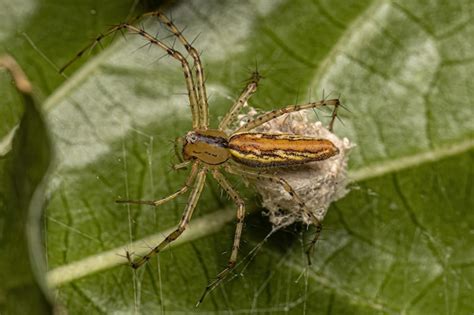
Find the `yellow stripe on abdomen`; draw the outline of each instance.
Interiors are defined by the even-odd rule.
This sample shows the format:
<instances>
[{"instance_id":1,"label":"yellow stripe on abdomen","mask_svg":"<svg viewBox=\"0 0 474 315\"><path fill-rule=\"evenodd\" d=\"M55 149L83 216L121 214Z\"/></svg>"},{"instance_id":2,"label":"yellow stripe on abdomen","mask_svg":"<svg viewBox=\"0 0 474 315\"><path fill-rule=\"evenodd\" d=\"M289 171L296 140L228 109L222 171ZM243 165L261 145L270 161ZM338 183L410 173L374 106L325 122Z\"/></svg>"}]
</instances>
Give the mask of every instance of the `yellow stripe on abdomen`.
<instances>
[{"instance_id":1,"label":"yellow stripe on abdomen","mask_svg":"<svg viewBox=\"0 0 474 315\"><path fill-rule=\"evenodd\" d=\"M339 151L335 145L329 140L286 134L243 133L232 136L229 140L228 148L232 157L236 162L253 167L279 167L304 164L310 162L324 160L337 154Z\"/></svg>"}]
</instances>

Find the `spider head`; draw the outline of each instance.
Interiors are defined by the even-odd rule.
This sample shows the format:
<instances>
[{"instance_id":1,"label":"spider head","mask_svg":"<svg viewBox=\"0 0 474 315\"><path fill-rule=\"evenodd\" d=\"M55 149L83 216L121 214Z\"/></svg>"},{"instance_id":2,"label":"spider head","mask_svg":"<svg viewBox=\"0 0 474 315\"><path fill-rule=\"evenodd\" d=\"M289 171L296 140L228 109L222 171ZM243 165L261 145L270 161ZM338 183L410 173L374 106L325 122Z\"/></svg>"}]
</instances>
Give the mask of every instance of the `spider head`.
<instances>
[{"instance_id":1,"label":"spider head","mask_svg":"<svg viewBox=\"0 0 474 315\"><path fill-rule=\"evenodd\" d=\"M227 148L228 144L227 136L224 132L217 130L197 130L188 132L184 138L182 156L186 160L198 159L207 164L212 165L216 165L224 163L230 156L229 152Z\"/></svg>"}]
</instances>

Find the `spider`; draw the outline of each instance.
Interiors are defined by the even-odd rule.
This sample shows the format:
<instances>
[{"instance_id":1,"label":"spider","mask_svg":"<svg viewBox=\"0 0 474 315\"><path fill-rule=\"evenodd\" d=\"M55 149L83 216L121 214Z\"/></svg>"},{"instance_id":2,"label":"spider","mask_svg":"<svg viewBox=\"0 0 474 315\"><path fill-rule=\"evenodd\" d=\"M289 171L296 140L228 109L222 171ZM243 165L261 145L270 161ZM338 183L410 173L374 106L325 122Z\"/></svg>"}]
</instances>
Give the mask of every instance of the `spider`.
<instances>
[{"instance_id":1,"label":"spider","mask_svg":"<svg viewBox=\"0 0 474 315\"><path fill-rule=\"evenodd\" d=\"M173 194L157 200L116 200L122 204L143 204L157 207L174 199L190 190L188 200L177 228L147 254L141 257L133 258L131 253L126 252L126 256L131 267L136 269L142 266L182 234L191 219L204 187L206 174L210 174L232 199L237 209L236 215L237 219L231 253L226 267L207 286L198 304L202 302L205 296L219 284L236 265L245 216L245 201L227 180L222 171L256 181L269 181L281 185L308 219L316 228L316 233L307 250L308 258L323 228L320 220L314 215L286 180L268 173L270 169L293 167L316 161L325 160L339 153L338 148L329 140L290 134L276 134L252 132L255 128L283 115L302 110L330 106L334 107L328 130L332 130L340 103L338 99L330 99L298 105L291 105L262 114L228 134L225 130L229 129L236 120L238 113L256 91L261 77L258 72L254 72L251 78L237 99L215 129L209 128L208 100L206 90L204 69L198 51L193 47L169 18L159 11L155 11L142 15L128 23L122 23L112 27L105 33L100 35L82 50L59 71L62 72L85 52L92 48L104 38L119 31L124 30L142 37L152 45L161 49L181 64L185 80L192 117L192 129L177 141L182 145L182 150L176 149L180 162L173 167L179 169L190 168L189 174L183 186ZM144 17L155 17L175 36L193 60L194 75L187 59L180 52L146 31L142 28L134 26L134 22Z\"/></svg>"}]
</instances>

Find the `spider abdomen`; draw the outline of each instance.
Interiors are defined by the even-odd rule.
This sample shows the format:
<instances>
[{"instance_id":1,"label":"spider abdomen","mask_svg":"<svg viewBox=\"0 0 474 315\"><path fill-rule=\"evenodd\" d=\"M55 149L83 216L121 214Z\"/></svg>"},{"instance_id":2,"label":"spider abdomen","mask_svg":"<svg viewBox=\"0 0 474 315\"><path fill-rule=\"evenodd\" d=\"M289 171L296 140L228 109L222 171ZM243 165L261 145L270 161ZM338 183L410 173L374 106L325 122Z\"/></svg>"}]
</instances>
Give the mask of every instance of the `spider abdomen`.
<instances>
[{"instance_id":1,"label":"spider abdomen","mask_svg":"<svg viewBox=\"0 0 474 315\"><path fill-rule=\"evenodd\" d=\"M339 153L338 149L330 140L289 134L244 133L240 133L232 136L229 140L228 147L232 159L239 163L252 167L262 168L273 167L281 167L304 164L310 162L324 160L329 158Z\"/></svg>"}]
</instances>

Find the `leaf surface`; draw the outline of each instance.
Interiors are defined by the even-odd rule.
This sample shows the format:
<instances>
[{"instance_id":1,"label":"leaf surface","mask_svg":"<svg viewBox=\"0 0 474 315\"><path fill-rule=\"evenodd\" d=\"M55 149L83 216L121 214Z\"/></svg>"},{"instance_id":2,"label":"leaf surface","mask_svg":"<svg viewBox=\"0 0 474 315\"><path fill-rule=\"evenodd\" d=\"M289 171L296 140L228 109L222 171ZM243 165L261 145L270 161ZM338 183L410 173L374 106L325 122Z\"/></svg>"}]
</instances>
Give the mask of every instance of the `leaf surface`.
<instances>
[{"instance_id":1,"label":"leaf surface","mask_svg":"<svg viewBox=\"0 0 474 315\"><path fill-rule=\"evenodd\" d=\"M45 220L50 281L58 286L58 297L70 312L117 313L179 311L253 313L349 313L470 314L474 309L469 293L474 279L473 248L474 235L472 153L474 128L473 87L473 6L470 1L434 2L422 5L409 1L300 1L183 2L173 8L173 18L187 36L202 53L210 98L210 111L214 125L237 97L256 62L265 78L250 103L264 111L320 97L323 90L340 94L350 112L341 112L344 125L338 124L335 131L358 144L351 155L350 173L357 182L350 193L330 209L312 267L307 268L297 229L275 234L254 257L249 254L267 234L270 228L258 210L248 217L237 272L210 296L196 311L193 307L206 284L226 265L233 236L233 206L209 178L192 226L179 245L167 251L135 273L119 262L131 242L153 235L159 238L179 221L185 202L185 197L159 208L117 205L113 201L120 198L153 199L172 193L184 183L186 172L171 172L169 165L175 160L171 140L189 131L191 123L181 65L134 35L120 39L92 58L46 100L45 109L60 161L50 185L51 198ZM235 177L233 183L245 194L251 209L258 208L258 199ZM147 20L143 24L151 34L157 34L157 21ZM168 35L161 30L158 37L164 38Z\"/></svg>"}]
</instances>

